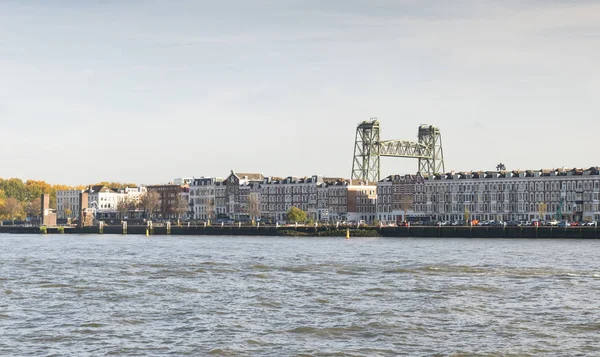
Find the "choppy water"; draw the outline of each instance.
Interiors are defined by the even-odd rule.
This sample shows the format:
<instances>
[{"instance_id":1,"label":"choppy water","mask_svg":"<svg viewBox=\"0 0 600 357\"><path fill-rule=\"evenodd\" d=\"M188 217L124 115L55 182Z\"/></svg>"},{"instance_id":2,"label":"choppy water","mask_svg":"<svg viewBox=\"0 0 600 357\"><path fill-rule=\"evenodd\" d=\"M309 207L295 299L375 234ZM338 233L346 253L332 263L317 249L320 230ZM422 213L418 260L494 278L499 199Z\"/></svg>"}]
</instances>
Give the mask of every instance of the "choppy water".
<instances>
[{"instance_id":1,"label":"choppy water","mask_svg":"<svg viewBox=\"0 0 600 357\"><path fill-rule=\"evenodd\" d=\"M600 241L580 240L372 239L307 238L85 236L54 235L50 236L0 235L0 355L5 356L314 356L600 356L600 268L597 260Z\"/></svg>"}]
</instances>

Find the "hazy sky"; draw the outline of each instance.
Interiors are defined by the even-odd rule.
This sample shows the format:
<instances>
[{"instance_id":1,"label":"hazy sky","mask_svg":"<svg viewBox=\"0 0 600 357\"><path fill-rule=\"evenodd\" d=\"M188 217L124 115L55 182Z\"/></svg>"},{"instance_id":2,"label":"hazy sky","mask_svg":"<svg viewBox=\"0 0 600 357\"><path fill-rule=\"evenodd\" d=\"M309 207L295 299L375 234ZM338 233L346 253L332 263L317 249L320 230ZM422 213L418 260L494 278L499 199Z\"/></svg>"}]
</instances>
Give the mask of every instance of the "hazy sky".
<instances>
[{"instance_id":1,"label":"hazy sky","mask_svg":"<svg viewBox=\"0 0 600 357\"><path fill-rule=\"evenodd\" d=\"M231 170L281 176L304 175L350 176L356 123L377 116L381 122L383 139L416 140L418 124L427 123L441 127L447 170L491 170L501 161L510 169L600 166L598 145L600 130L600 1L368 0L287 0L155 1L5 0L0 2L0 176L45 180L52 183L85 184L102 180L147 183L166 182L177 176L226 176ZM382 174L414 173L418 166L412 159L382 159Z\"/></svg>"}]
</instances>

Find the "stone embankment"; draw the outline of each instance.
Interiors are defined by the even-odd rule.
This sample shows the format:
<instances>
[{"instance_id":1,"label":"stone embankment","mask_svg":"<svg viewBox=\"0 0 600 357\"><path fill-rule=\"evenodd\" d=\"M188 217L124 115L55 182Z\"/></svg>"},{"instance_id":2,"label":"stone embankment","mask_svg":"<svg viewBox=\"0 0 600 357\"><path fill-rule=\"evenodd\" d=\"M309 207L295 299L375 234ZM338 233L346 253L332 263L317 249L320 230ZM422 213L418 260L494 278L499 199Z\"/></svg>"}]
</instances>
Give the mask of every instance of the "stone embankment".
<instances>
[{"instance_id":1,"label":"stone embankment","mask_svg":"<svg viewBox=\"0 0 600 357\"><path fill-rule=\"evenodd\" d=\"M569 227L565 228L551 227L451 227L441 226L443 227L372 227L350 228L350 237L395 237L450 238L577 238L593 239L600 238L600 230L596 227ZM346 228L339 228L323 226L315 227L302 226L294 227L286 227L264 226L259 227L239 226L173 226L169 229L163 226L147 231L147 227L130 225L126 230L126 234L133 235L196 235L254 236L323 236L346 237ZM72 227L44 227L0 226L0 233L33 234L124 234L122 226L103 226L105 227L93 226L80 228Z\"/></svg>"}]
</instances>

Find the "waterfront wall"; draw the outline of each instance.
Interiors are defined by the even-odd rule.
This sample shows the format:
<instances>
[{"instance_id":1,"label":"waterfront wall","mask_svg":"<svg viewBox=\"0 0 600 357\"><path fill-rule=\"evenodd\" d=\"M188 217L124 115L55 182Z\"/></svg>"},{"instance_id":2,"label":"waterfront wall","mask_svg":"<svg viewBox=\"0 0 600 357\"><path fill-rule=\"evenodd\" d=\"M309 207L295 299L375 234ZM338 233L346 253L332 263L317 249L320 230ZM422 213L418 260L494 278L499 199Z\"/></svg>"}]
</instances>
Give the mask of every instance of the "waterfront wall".
<instances>
[{"instance_id":1,"label":"waterfront wall","mask_svg":"<svg viewBox=\"0 0 600 357\"><path fill-rule=\"evenodd\" d=\"M433 238L541 238L596 239L600 238L600 230L596 227L570 227L566 228L550 227L443 227L369 227L357 229L350 229L350 236L412 237ZM148 234L155 235L195 235L254 236L345 236L345 229L336 230L332 227L264 227L239 227L235 226L223 227L218 226L208 227L198 226L186 227L172 226L169 233L166 227L156 227ZM61 229L57 227L50 227L45 230L47 234L66 234L99 234L101 229L97 226L79 227L65 227ZM29 234L44 234L38 227L0 226L0 233ZM128 226L127 235L146 235L146 226ZM102 234L123 234L122 226L103 226Z\"/></svg>"}]
</instances>

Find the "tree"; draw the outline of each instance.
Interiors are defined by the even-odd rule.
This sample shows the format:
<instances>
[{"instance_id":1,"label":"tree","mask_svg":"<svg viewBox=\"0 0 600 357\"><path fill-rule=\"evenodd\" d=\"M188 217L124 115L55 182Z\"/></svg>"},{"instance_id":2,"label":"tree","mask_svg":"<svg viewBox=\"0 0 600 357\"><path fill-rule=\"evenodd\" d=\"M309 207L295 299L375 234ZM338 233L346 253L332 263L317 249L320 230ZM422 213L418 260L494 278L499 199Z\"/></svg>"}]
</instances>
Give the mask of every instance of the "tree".
<instances>
[{"instance_id":1,"label":"tree","mask_svg":"<svg viewBox=\"0 0 600 357\"><path fill-rule=\"evenodd\" d=\"M39 197L28 203L25 209L26 213L28 217L37 217L41 216L41 198Z\"/></svg>"},{"instance_id":2,"label":"tree","mask_svg":"<svg viewBox=\"0 0 600 357\"><path fill-rule=\"evenodd\" d=\"M117 210L120 214L121 219L124 219L125 217L125 216L129 210L130 206L129 201L126 199L124 199L118 203L117 206Z\"/></svg>"},{"instance_id":3,"label":"tree","mask_svg":"<svg viewBox=\"0 0 600 357\"><path fill-rule=\"evenodd\" d=\"M251 219L254 220L260 217L261 213L259 195L259 193L255 192L249 194L248 199L248 215L249 213Z\"/></svg>"},{"instance_id":4,"label":"tree","mask_svg":"<svg viewBox=\"0 0 600 357\"><path fill-rule=\"evenodd\" d=\"M27 191L25 185L21 179L15 178L9 178L11 179L1 181L0 184L1 184L0 188L3 189L7 197L11 197L15 199L20 202L25 201L27 197Z\"/></svg>"},{"instance_id":5,"label":"tree","mask_svg":"<svg viewBox=\"0 0 600 357\"><path fill-rule=\"evenodd\" d=\"M206 202L205 209L206 215L207 213L207 218L210 220L214 218L215 206L215 200L212 198L208 198Z\"/></svg>"},{"instance_id":6,"label":"tree","mask_svg":"<svg viewBox=\"0 0 600 357\"><path fill-rule=\"evenodd\" d=\"M2 209L3 213L11 220L13 221L13 225L15 219L23 216L23 210L21 204L17 199L13 197L8 197L4 202Z\"/></svg>"},{"instance_id":7,"label":"tree","mask_svg":"<svg viewBox=\"0 0 600 357\"><path fill-rule=\"evenodd\" d=\"M413 195L411 194L402 194L400 198L400 207L404 214L403 219L404 217L404 221L407 221L407 212L413 208L414 200Z\"/></svg>"},{"instance_id":8,"label":"tree","mask_svg":"<svg viewBox=\"0 0 600 357\"><path fill-rule=\"evenodd\" d=\"M307 213L297 207L291 207L287 212L287 220L290 222L305 222L307 218Z\"/></svg>"},{"instance_id":9,"label":"tree","mask_svg":"<svg viewBox=\"0 0 600 357\"><path fill-rule=\"evenodd\" d=\"M66 218L72 218L72 213L73 213L71 205L71 202L68 200L64 200L64 210L63 208Z\"/></svg>"},{"instance_id":10,"label":"tree","mask_svg":"<svg viewBox=\"0 0 600 357\"><path fill-rule=\"evenodd\" d=\"M187 213L189 210L189 202L185 199L183 195L179 194L178 194L175 199L175 203L172 208L174 212L177 216L177 223L179 226L180 222L181 215Z\"/></svg>"},{"instance_id":11,"label":"tree","mask_svg":"<svg viewBox=\"0 0 600 357\"><path fill-rule=\"evenodd\" d=\"M137 185L132 183L110 182L106 181L102 181L95 184L89 186L106 186L112 189L118 190L119 189L129 188L133 188L137 187Z\"/></svg>"},{"instance_id":12,"label":"tree","mask_svg":"<svg viewBox=\"0 0 600 357\"><path fill-rule=\"evenodd\" d=\"M130 200L128 202L128 210L130 215L132 215L132 212L134 212L133 216L137 216L138 219L139 217L138 209L140 208L140 201Z\"/></svg>"},{"instance_id":13,"label":"tree","mask_svg":"<svg viewBox=\"0 0 600 357\"><path fill-rule=\"evenodd\" d=\"M154 191L149 191L141 196L140 199L140 206L146 211L148 215L148 219L151 219L154 211L157 208L160 201L160 197L158 193Z\"/></svg>"}]
</instances>

